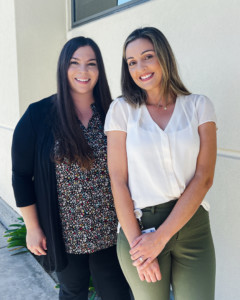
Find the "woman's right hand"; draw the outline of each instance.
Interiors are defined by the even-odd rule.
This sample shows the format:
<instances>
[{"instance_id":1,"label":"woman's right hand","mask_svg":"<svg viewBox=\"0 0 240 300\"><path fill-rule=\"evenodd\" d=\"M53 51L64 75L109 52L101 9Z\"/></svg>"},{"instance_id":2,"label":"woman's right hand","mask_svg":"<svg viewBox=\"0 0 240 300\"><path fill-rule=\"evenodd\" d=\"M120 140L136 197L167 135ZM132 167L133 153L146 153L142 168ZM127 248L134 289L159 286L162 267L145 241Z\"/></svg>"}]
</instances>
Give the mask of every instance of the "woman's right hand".
<instances>
[{"instance_id":1,"label":"woman's right hand","mask_svg":"<svg viewBox=\"0 0 240 300\"><path fill-rule=\"evenodd\" d=\"M27 230L26 240L27 246L28 249L34 254L39 256L42 255L46 255L47 246L46 242L46 238L41 228L39 227L35 227L37 228L32 228Z\"/></svg>"},{"instance_id":2,"label":"woman's right hand","mask_svg":"<svg viewBox=\"0 0 240 300\"><path fill-rule=\"evenodd\" d=\"M150 283L151 282L155 282L161 280L161 274L159 264L157 258L155 258L147 267L142 270L139 270L139 268L141 265L137 267L137 269L140 280L144 281L145 280Z\"/></svg>"},{"instance_id":3,"label":"woman's right hand","mask_svg":"<svg viewBox=\"0 0 240 300\"><path fill-rule=\"evenodd\" d=\"M39 224L37 212L36 204L34 204L24 207L20 207L21 212L26 226L27 231L26 240L27 248L34 254L39 256L42 255L46 255L47 246L46 242L46 238Z\"/></svg>"}]
</instances>

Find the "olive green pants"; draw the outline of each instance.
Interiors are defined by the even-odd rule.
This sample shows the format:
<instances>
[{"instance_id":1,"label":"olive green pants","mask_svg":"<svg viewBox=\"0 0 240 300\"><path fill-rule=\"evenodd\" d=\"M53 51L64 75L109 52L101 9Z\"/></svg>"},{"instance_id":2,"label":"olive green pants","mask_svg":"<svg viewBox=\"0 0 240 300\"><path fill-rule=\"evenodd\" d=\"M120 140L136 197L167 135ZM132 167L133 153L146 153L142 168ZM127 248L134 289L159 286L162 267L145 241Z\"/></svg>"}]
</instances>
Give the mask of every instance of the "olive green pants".
<instances>
[{"instance_id":1,"label":"olive green pants","mask_svg":"<svg viewBox=\"0 0 240 300\"><path fill-rule=\"evenodd\" d=\"M201 206L188 223L176 234L172 237L158 257L159 264L162 277L161 281L154 283L149 283L140 280L137 272L136 267L132 266L132 261L129 252L130 248L122 229L118 235L117 250L121 267L134 295L135 300L169 300L170 285L172 285L175 300L214 300L215 280L215 252L210 227L208 212ZM143 209L142 221L144 229L155 227L156 229L162 224L169 214L177 201L171 201L160 205Z\"/></svg>"}]
</instances>

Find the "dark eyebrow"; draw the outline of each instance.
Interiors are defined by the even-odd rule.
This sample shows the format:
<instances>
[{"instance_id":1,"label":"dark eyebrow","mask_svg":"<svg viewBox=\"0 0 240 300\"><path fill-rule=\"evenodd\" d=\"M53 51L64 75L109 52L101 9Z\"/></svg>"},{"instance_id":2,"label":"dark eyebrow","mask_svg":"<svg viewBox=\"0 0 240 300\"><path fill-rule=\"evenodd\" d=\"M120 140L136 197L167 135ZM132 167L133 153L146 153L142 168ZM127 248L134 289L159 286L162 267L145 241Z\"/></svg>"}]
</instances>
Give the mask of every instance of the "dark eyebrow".
<instances>
[{"instance_id":1,"label":"dark eyebrow","mask_svg":"<svg viewBox=\"0 0 240 300\"><path fill-rule=\"evenodd\" d=\"M149 50L144 50L141 54L141 55L145 53L146 52L150 51L155 52L155 50L153 49L147 49Z\"/></svg>"},{"instance_id":2,"label":"dark eyebrow","mask_svg":"<svg viewBox=\"0 0 240 300\"><path fill-rule=\"evenodd\" d=\"M144 50L141 54L142 55L147 52L152 51L150 52L155 52L154 49L146 49L148 50ZM135 57L130 57L126 58L126 62L128 59L132 59Z\"/></svg>"},{"instance_id":3,"label":"dark eyebrow","mask_svg":"<svg viewBox=\"0 0 240 300\"><path fill-rule=\"evenodd\" d=\"M88 60L88 62L91 61L96 61L96 59L94 58L92 58ZM79 60L79 59L75 57L70 58L76 60L80 61Z\"/></svg>"}]
</instances>

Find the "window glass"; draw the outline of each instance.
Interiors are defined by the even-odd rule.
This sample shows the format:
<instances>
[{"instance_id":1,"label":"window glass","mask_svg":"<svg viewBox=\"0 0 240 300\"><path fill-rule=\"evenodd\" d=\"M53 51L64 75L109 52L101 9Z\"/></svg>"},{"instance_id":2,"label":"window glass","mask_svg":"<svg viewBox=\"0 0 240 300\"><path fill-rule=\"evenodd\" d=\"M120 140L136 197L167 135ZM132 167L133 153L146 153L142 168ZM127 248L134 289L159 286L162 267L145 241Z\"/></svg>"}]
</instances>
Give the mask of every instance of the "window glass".
<instances>
[{"instance_id":1,"label":"window glass","mask_svg":"<svg viewBox=\"0 0 240 300\"><path fill-rule=\"evenodd\" d=\"M119 10L125 9L134 5L142 3L150 0L72 0L71 4L72 6L72 26L74 27L96 19L99 18L103 17Z\"/></svg>"},{"instance_id":2,"label":"window glass","mask_svg":"<svg viewBox=\"0 0 240 300\"><path fill-rule=\"evenodd\" d=\"M131 1L132 0L118 0L118 5L120 5Z\"/></svg>"}]
</instances>

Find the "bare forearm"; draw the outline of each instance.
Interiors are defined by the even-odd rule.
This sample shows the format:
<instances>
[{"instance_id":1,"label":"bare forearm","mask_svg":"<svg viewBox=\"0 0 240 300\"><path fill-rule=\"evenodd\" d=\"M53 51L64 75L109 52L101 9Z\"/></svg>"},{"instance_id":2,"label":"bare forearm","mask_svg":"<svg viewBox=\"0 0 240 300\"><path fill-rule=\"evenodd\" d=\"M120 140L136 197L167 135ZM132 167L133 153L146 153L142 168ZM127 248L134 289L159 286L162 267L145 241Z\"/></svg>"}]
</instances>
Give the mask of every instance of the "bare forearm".
<instances>
[{"instance_id":1,"label":"bare forearm","mask_svg":"<svg viewBox=\"0 0 240 300\"><path fill-rule=\"evenodd\" d=\"M113 193L115 206L118 218L119 221L129 243L130 243L137 237L142 234L137 220L134 214L134 209L133 202L130 196L130 194L128 188L126 184L116 183L112 183L112 191Z\"/></svg>"},{"instance_id":2,"label":"bare forearm","mask_svg":"<svg viewBox=\"0 0 240 300\"><path fill-rule=\"evenodd\" d=\"M169 216L162 225L161 225L157 231L158 233L159 239L163 239L167 243L171 237L176 233L190 220L197 210L209 189L210 189L211 185L208 181L200 178L194 178L190 183L186 189L177 202Z\"/></svg>"},{"instance_id":3,"label":"bare forearm","mask_svg":"<svg viewBox=\"0 0 240 300\"><path fill-rule=\"evenodd\" d=\"M126 132L112 131L108 132L108 165L109 173L111 180L111 184L114 200L116 210L119 221L129 243L130 243L137 237L142 234L138 223L136 218L134 214L134 209L133 202L131 198L127 183L128 183L128 169L126 147Z\"/></svg>"},{"instance_id":4,"label":"bare forearm","mask_svg":"<svg viewBox=\"0 0 240 300\"><path fill-rule=\"evenodd\" d=\"M25 207L20 207L20 210L22 214L27 230L34 229L34 228L38 228L40 227L38 219L36 206L37 205L33 204Z\"/></svg>"}]
</instances>

